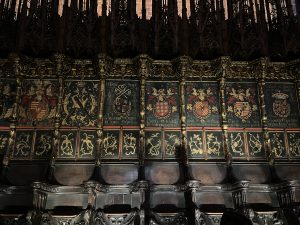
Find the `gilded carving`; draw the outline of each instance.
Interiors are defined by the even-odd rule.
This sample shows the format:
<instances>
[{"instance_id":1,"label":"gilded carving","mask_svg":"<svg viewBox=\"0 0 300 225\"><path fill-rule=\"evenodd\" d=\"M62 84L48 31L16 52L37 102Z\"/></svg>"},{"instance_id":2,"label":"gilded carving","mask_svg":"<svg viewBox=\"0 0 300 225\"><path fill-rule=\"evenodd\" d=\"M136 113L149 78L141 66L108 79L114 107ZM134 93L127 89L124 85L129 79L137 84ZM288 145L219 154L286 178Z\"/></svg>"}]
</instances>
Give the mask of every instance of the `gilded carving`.
<instances>
[{"instance_id":1,"label":"gilded carving","mask_svg":"<svg viewBox=\"0 0 300 225\"><path fill-rule=\"evenodd\" d=\"M43 131L38 131L36 136L34 153L34 157L39 158L44 158L49 156L52 150L52 146L53 136L51 132Z\"/></svg>"},{"instance_id":2,"label":"gilded carving","mask_svg":"<svg viewBox=\"0 0 300 225\"><path fill-rule=\"evenodd\" d=\"M275 157L284 157L286 156L284 140L284 134L282 133L271 133L269 134L271 146L271 151L274 153Z\"/></svg>"},{"instance_id":3,"label":"gilded carving","mask_svg":"<svg viewBox=\"0 0 300 225\"><path fill-rule=\"evenodd\" d=\"M188 132L188 147L189 153L191 157L196 157L203 156L204 154L204 150L203 141L202 132Z\"/></svg>"},{"instance_id":4,"label":"gilded carving","mask_svg":"<svg viewBox=\"0 0 300 225\"><path fill-rule=\"evenodd\" d=\"M119 149L119 133L115 131L105 131L103 137L103 156L106 157L118 157Z\"/></svg>"},{"instance_id":5,"label":"gilded carving","mask_svg":"<svg viewBox=\"0 0 300 225\"><path fill-rule=\"evenodd\" d=\"M75 147L76 133L74 132L61 132L60 139L59 157L65 158L74 157L75 157Z\"/></svg>"},{"instance_id":6,"label":"gilded carving","mask_svg":"<svg viewBox=\"0 0 300 225\"><path fill-rule=\"evenodd\" d=\"M289 142L288 146L289 148L290 157L299 157L300 155L300 133L288 133L288 144Z\"/></svg>"},{"instance_id":7,"label":"gilded carving","mask_svg":"<svg viewBox=\"0 0 300 225\"><path fill-rule=\"evenodd\" d=\"M162 154L162 147L161 132L146 132L146 142L145 140L146 146L146 155L149 157L156 158L160 158Z\"/></svg>"},{"instance_id":8,"label":"gilded carving","mask_svg":"<svg viewBox=\"0 0 300 225\"><path fill-rule=\"evenodd\" d=\"M132 132L126 131L128 132L124 132L123 137L123 157L129 157L136 156L137 154L138 138L138 133L136 132Z\"/></svg>"},{"instance_id":9,"label":"gilded carving","mask_svg":"<svg viewBox=\"0 0 300 225\"><path fill-rule=\"evenodd\" d=\"M233 155L234 156L238 157L245 156L244 145L244 140L243 133L239 132L234 132L236 133L230 133L229 140L229 144L231 151Z\"/></svg>"},{"instance_id":10,"label":"gilded carving","mask_svg":"<svg viewBox=\"0 0 300 225\"><path fill-rule=\"evenodd\" d=\"M221 132L205 132L206 134L206 148L207 156L210 157L218 157L222 155L221 148L222 150L222 136Z\"/></svg>"},{"instance_id":11,"label":"gilded carving","mask_svg":"<svg viewBox=\"0 0 300 225\"><path fill-rule=\"evenodd\" d=\"M248 137L248 148L250 156L256 157L263 156L264 156L263 147L263 142L262 133L249 133L251 132L247 133Z\"/></svg>"},{"instance_id":12,"label":"gilded carving","mask_svg":"<svg viewBox=\"0 0 300 225\"><path fill-rule=\"evenodd\" d=\"M96 132L88 131L81 131L80 134L80 139L79 156L80 158L91 157L93 157L95 152L96 146L96 142L97 136Z\"/></svg>"},{"instance_id":13,"label":"gilded carving","mask_svg":"<svg viewBox=\"0 0 300 225\"><path fill-rule=\"evenodd\" d=\"M17 133L13 155L14 158L29 158L31 153L32 134L32 132L27 132L23 131L25 132L17 132Z\"/></svg>"},{"instance_id":14,"label":"gilded carving","mask_svg":"<svg viewBox=\"0 0 300 225\"><path fill-rule=\"evenodd\" d=\"M165 157L170 158L178 157L179 156L180 144L181 146L180 133L178 132L165 132L165 141L164 145L165 149L164 148L165 156Z\"/></svg>"}]
</instances>

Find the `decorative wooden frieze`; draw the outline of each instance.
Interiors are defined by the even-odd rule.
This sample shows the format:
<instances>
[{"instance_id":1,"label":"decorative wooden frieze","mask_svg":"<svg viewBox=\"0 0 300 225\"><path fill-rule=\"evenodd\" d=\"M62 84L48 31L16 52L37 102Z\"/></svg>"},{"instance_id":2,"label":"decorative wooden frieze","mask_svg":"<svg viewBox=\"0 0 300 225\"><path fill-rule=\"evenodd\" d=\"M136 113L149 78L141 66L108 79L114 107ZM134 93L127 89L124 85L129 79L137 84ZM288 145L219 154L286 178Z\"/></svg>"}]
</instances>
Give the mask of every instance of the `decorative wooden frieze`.
<instances>
[{"instance_id":1,"label":"decorative wooden frieze","mask_svg":"<svg viewBox=\"0 0 300 225\"><path fill-rule=\"evenodd\" d=\"M262 155L258 156L251 146L263 144L260 154L265 154L267 158L276 155L282 160L289 159L297 159L296 155L286 151L277 150L274 146L280 145L284 133L284 147L288 149L289 143L288 134L298 131L299 114L298 105L297 61L285 63L272 63L266 57L249 62L234 62L228 56L210 61L199 61L186 57L179 57L173 60L154 60L145 55L130 59L112 59L105 55L99 55L96 60L86 60L72 59L56 53L51 59L32 59L28 57L12 56L2 64L10 63L14 77L8 80L5 74L1 73L1 115L0 122L3 131L12 128L10 134L14 137L16 130L35 130L33 137L32 159L38 159L34 152L42 150L42 140L48 147L48 141L43 131L50 126L53 139L51 147L53 157L60 151L61 131L71 129L75 131L76 152L78 158L100 161L103 151L104 131L123 130L121 135L117 136L118 159L134 159L124 153L129 139L131 144L137 141L140 151L136 152L142 161L145 147L145 155L148 154L150 132L159 132L162 149L166 149L166 145L177 146L186 150L180 150L193 159L214 159L234 153L239 150L230 150L228 139L232 135L240 133L245 145L243 150L244 156L235 155L236 160L245 158L251 160L262 159ZM278 79L273 82L269 78L275 71L289 73L289 79ZM9 141L7 154L11 156L15 145L13 139ZM89 146L93 146L92 154L80 153L81 144L86 152ZM174 135L181 134L180 142L166 138ZM161 157L167 159L169 155L163 150ZM177 158L176 153L168 158ZM194 135L199 143L195 145ZM134 131L131 136L127 131ZM261 144L261 133L264 139ZM217 148L211 147L214 142ZM272 141L268 133L272 133Z\"/></svg>"}]
</instances>

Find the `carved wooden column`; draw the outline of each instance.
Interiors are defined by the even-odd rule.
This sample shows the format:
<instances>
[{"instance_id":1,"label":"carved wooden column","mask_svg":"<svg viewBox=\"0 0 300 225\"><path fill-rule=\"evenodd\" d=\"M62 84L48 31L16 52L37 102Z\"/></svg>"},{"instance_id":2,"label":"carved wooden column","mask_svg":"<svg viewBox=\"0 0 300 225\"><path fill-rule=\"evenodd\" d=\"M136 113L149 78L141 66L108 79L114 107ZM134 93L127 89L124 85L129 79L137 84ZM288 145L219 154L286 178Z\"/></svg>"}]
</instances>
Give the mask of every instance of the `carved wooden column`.
<instances>
[{"instance_id":1,"label":"carved wooden column","mask_svg":"<svg viewBox=\"0 0 300 225\"><path fill-rule=\"evenodd\" d=\"M294 78L297 88L298 101L300 98L300 59L299 59L294 61L293 60L292 65L291 64L288 72L294 77ZM299 4L300 6L300 3Z\"/></svg>"},{"instance_id":2,"label":"carved wooden column","mask_svg":"<svg viewBox=\"0 0 300 225\"><path fill-rule=\"evenodd\" d=\"M50 182L53 181L54 177L55 163L58 151L59 151L59 144L60 130L59 132L60 126L60 113L62 105L63 97L63 87L64 83L63 76L63 69L64 59L65 59L64 55L58 54L54 56L54 60L56 64L55 71L56 76L58 79L59 83L59 87L58 104L55 115L54 131L53 136L53 147L49 162L50 168L48 176L48 179Z\"/></svg>"},{"instance_id":3,"label":"carved wooden column","mask_svg":"<svg viewBox=\"0 0 300 225\"><path fill-rule=\"evenodd\" d=\"M264 146L267 155L267 159L270 165L273 165L275 157L274 152L272 152L270 142L268 130L267 119L267 115L266 110L264 90L265 84L265 79L267 75L267 68L269 59L267 58L261 58L259 62L258 81L258 88L260 104L261 118L263 132Z\"/></svg>"},{"instance_id":4,"label":"carved wooden column","mask_svg":"<svg viewBox=\"0 0 300 225\"><path fill-rule=\"evenodd\" d=\"M5 153L3 160L3 174L5 177L6 170L10 162L11 156L13 152L14 148L14 145L16 137L16 131L17 119L18 107L20 100L21 89L22 81L20 69L20 60L19 56L15 55L10 55L10 60L12 61L13 67L13 74L16 78L16 99L13 108L12 116L10 126L10 130L8 144L7 150Z\"/></svg>"},{"instance_id":5,"label":"carved wooden column","mask_svg":"<svg viewBox=\"0 0 300 225\"><path fill-rule=\"evenodd\" d=\"M187 140L186 121L186 112L185 105L186 107L185 99L186 79L187 76L190 71L191 58L187 57L180 57L178 60L178 71L180 79L179 87L180 101L180 113L181 133L181 157L184 169L185 174L184 175L185 180L187 180L190 176L189 177L188 166Z\"/></svg>"},{"instance_id":6,"label":"carved wooden column","mask_svg":"<svg viewBox=\"0 0 300 225\"><path fill-rule=\"evenodd\" d=\"M145 179L144 169L145 149L145 112L146 108L145 103L145 92L146 78L149 74L150 73L149 62L149 57L146 55L142 55L138 57L138 71L140 79L140 137L139 144L140 148L139 153L139 167L140 165L139 172L139 177L140 181Z\"/></svg>"},{"instance_id":7,"label":"carved wooden column","mask_svg":"<svg viewBox=\"0 0 300 225\"><path fill-rule=\"evenodd\" d=\"M105 55L98 55L97 62L97 70L98 76L100 79L100 88L99 99L100 101L99 106L99 110L97 128L97 144L95 158L95 163L96 169L95 167L96 175L94 175L101 178L99 171L101 164L101 157L103 141L103 126L104 120L103 116L104 112L105 89L105 78L108 74L109 68L109 61L110 59Z\"/></svg>"},{"instance_id":8,"label":"carved wooden column","mask_svg":"<svg viewBox=\"0 0 300 225\"><path fill-rule=\"evenodd\" d=\"M219 92L221 107L221 125L223 136L223 145L225 157L226 162L227 166L231 166L232 160L232 156L229 150L228 143L228 124L226 108L225 96L225 92L226 84L225 82L227 73L231 72L230 71L230 63L231 59L228 57L221 57L220 62L218 74L219 76Z\"/></svg>"}]
</instances>

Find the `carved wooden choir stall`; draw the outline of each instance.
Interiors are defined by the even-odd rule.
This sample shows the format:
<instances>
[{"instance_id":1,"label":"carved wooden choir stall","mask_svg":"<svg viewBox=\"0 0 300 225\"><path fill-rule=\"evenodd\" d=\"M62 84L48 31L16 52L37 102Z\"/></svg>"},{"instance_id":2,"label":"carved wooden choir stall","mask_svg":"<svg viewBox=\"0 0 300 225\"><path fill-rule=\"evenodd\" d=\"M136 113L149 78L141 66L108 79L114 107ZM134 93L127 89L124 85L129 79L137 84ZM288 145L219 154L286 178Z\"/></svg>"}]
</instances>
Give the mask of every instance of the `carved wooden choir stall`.
<instances>
[{"instance_id":1,"label":"carved wooden choir stall","mask_svg":"<svg viewBox=\"0 0 300 225\"><path fill-rule=\"evenodd\" d=\"M0 0L0 225L203 225L300 225L300 132L299 109L300 85L300 1L282 0L152 0L131 1L121 0L73 0L69 1L47 0Z\"/></svg>"}]
</instances>

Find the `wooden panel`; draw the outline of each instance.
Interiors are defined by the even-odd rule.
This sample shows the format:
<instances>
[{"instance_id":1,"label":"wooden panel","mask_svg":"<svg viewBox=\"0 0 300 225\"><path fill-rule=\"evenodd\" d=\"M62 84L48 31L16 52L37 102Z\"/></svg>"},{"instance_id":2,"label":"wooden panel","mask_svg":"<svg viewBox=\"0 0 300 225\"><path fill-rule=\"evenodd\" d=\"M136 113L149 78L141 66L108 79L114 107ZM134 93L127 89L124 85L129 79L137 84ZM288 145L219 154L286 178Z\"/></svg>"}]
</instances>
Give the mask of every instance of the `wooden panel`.
<instances>
[{"instance_id":1,"label":"wooden panel","mask_svg":"<svg viewBox=\"0 0 300 225\"><path fill-rule=\"evenodd\" d=\"M102 165L101 168L101 175L104 181L108 183L109 184L128 184L133 182L133 181L137 180L138 176L138 167L137 165L129 164L118 165L114 164L108 164L106 165Z\"/></svg>"},{"instance_id":2,"label":"wooden panel","mask_svg":"<svg viewBox=\"0 0 300 225\"><path fill-rule=\"evenodd\" d=\"M277 173L279 177L284 178L286 180L300 180L300 173L297 171L300 171L300 165L284 164L280 165L276 165L275 168Z\"/></svg>"},{"instance_id":3,"label":"wooden panel","mask_svg":"<svg viewBox=\"0 0 300 225\"><path fill-rule=\"evenodd\" d=\"M253 165L249 164L247 165L233 165L233 172L237 179L242 180L247 180L254 184L261 183L265 183L268 181L269 177L269 169L268 165L260 164Z\"/></svg>"},{"instance_id":4,"label":"wooden panel","mask_svg":"<svg viewBox=\"0 0 300 225\"><path fill-rule=\"evenodd\" d=\"M32 162L29 163L31 164L17 164L11 163L8 168L7 174L7 178L10 183L14 185L29 185L33 182L38 181L45 180L47 179L48 163L40 164L32 164Z\"/></svg>"},{"instance_id":5,"label":"wooden panel","mask_svg":"<svg viewBox=\"0 0 300 225\"><path fill-rule=\"evenodd\" d=\"M180 181L180 175L181 175L180 171L179 164L175 163L150 163L146 165L146 180L148 180L152 183L157 184L174 184Z\"/></svg>"},{"instance_id":6,"label":"wooden panel","mask_svg":"<svg viewBox=\"0 0 300 225\"><path fill-rule=\"evenodd\" d=\"M153 208L160 205L170 205L174 206L178 208L183 208L185 207L185 203L184 192L180 192L164 191L156 191L158 192L150 193L150 207Z\"/></svg>"},{"instance_id":7,"label":"wooden panel","mask_svg":"<svg viewBox=\"0 0 300 225\"><path fill-rule=\"evenodd\" d=\"M207 185L214 184L218 184L222 182L225 178L226 174L226 166L221 164L213 165L215 164L192 164L189 166L192 179L193 179L201 181L201 183Z\"/></svg>"},{"instance_id":8,"label":"wooden panel","mask_svg":"<svg viewBox=\"0 0 300 225\"><path fill-rule=\"evenodd\" d=\"M58 162L55 166L55 171L54 175L57 181L58 182L63 185L79 185L83 183L84 181L88 181L92 177L94 169L94 165L92 164L72 164L74 165L66 164L58 164Z\"/></svg>"}]
</instances>

